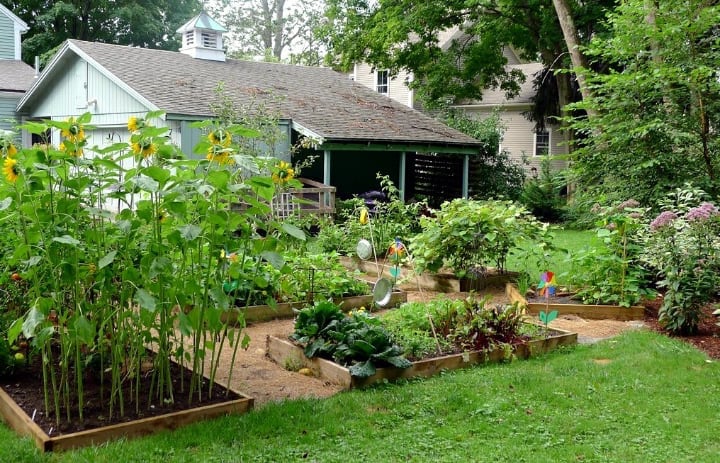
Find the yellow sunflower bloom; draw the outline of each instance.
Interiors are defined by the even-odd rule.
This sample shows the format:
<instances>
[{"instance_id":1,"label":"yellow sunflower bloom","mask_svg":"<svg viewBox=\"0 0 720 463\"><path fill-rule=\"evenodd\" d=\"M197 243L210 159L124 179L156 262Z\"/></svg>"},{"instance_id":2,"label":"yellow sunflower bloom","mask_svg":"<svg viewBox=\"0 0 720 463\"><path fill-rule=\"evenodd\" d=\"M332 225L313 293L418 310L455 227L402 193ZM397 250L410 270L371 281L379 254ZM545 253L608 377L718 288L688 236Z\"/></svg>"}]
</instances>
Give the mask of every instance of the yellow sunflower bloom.
<instances>
[{"instance_id":1,"label":"yellow sunflower bloom","mask_svg":"<svg viewBox=\"0 0 720 463\"><path fill-rule=\"evenodd\" d=\"M4 156L10 157L14 157L17 153L17 149L13 143L12 139L4 137L0 138L0 153Z\"/></svg>"},{"instance_id":2,"label":"yellow sunflower bloom","mask_svg":"<svg viewBox=\"0 0 720 463\"><path fill-rule=\"evenodd\" d=\"M19 175L19 170L17 166L17 160L8 156L3 163L3 174L8 182L13 183L16 181Z\"/></svg>"},{"instance_id":3,"label":"yellow sunflower bloom","mask_svg":"<svg viewBox=\"0 0 720 463\"><path fill-rule=\"evenodd\" d=\"M145 159L151 156L157 152L157 145L147 138L144 138L132 144L132 150L135 155L142 155Z\"/></svg>"},{"instance_id":4,"label":"yellow sunflower bloom","mask_svg":"<svg viewBox=\"0 0 720 463\"><path fill-rule=\"evenodd\" d=\"M208 134L208 138L211 143L215 145L220 145L224 147L230 146L232 139L232 135L228 131L221 129L217 129L212 131Z\"/></svg>"},{"instance_id":5,"label":"yellow sunflower bloom","mask_svg":"<svg viewBox=\"0 0 720 463\"><path fill-rule=\"evenodd\" d=\"M69 155L76 157L81 157L83 154L83 149L81 146L75 145L75 147L71 149L68 145L67 147L64 142L61 142L59 146L59 150L64 152Z\"/></svg>"},{"instance_id":6,"label":"yellow sunflower bloom","mask_svg":"<svg viewBox=\"0 0 720 463\"><path fill-rule=\"evenodd\" d=\"M67 121L69 123L68 127L61 131L62 136L73 142L80 142L85 140L85 134L83 126L75 121L74 117L70 117Z\"/></svg>"},{"instance_id":7,"label":"yellow sunflower bloom","mask_svg":"<svg viewBox=\"0 0 720 463\"><path fill-rule=\"evenodd\" d=\"M274 183L279 184L283 184L293 179L295 174L293 169L290 164L284 161L280 161L276 166L272 175L272 179Z\"/></svg>"},{"instance_id":8,"label":"yellow sunflower bloom","mask_svg":"<svg viewBox=\"0 0 720 463\"><path fill-rule=\"evenodd\" d=\"M128 131L133 132L134 132L141 129L145 127L145 123L144 119L140 118L138 118L135 116L131 116L128 120L128 125L127 123Z\"/></svg>"},{"instance_id":9,"label":"yellow sunflower bloom","mask_svg":"<svg viewBox=\"0 0 720 463\"><path fill-rule=\"evenodd\" d=\"M231 156L231 152L227 149L222 147L222 145L211 145L207 152L206 159L211 162L215 162L221 165L230 164L234 163L234 160Z\"/></svg>"}]
</instances>

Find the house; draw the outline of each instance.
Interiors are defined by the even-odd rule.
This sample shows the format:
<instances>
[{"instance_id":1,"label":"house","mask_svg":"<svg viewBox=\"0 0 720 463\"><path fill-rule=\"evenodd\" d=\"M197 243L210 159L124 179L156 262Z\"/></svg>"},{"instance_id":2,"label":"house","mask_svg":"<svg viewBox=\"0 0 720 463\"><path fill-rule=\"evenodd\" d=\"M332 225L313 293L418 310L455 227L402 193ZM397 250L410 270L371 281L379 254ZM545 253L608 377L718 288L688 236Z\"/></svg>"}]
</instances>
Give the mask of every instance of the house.
<instances>
[{"instance_id":1,"label":"house","mask_svg":"<svg viewBox=\"0 0 720 463\"><path fill-rule=\"evenodd\" d=\"M478 142L422 113L390 100L330 69L227 59L223 49L223 27L203 12L177 30L182 36L182 47L179 52L146 49L74 40L65 42L17 106L27 119L50 119L61 120L90 111L95 130L88 132L90 146L128 140L129 135L125 127L130 116L143 117L148 111L165 110L161 123L170 128L170 140L190 156L201 132L191 126L191 122L215 117L211 107L216 98L215 91L221 83L224 95L240 108L263 107L279 115L278 127L284 136L269 151L282 159L295 161L310 154L317 154L321 160L302 172L304 177L336 186L340 198L378 188L377 171L390 176L403 193L412 187L405 180L412 177L415 153L453 153L463 160L481 148ZM305 136L312 141L311 148L291 158L290 146ZM467 169L454 180L460 193L467 194Z\"/></svg>"},{"instance_id":2,"label":"house","mask_svg":"<svg viewBox=\"0 0 720 463\"><path fill-rule=\"evenodd\" d=\"M506 47L503 51L508 70L520 70L526 77L516 98L508 99L503 91L498 89L487 89L483 94L482 101L466 101L452 107L463 110L469 117L484 119L498 110L504 133L500 149L506 151L511 159L524 166L528 175L539 172L543 160L548 156L564 155L568 153L567 136L556 123L545 123L545 129L537 131L534 123L526 118L524 114L530 110L535 92L533 85L535 75L543 69L542 63L525 63L511 47ZM415 100L413 90L407 86L414 79L411 72L401 71L395 76L390 76L388 70L377 69L367 63L355 63L351 79L385 96L415 109L420 109L419 103ZM464 36L456 27L442 32L439 38L441 48L449 46L450 42ZM566 166L566 161L555 158L551 162L552 167L560 169Z\"/></svg>"},{"instance_id":3,"label":"house","mask_svg":"<svg viewBox=\"0 0 720 463\"><path fill-rule=\"evenodd\" d=\"M33 83L35 79L35 70L21 60L21 35L28 30L28 25L0 3L0 131L11 130L16 125L18 118L15 109L20 99Z\"/></svg>"}]
</instances>

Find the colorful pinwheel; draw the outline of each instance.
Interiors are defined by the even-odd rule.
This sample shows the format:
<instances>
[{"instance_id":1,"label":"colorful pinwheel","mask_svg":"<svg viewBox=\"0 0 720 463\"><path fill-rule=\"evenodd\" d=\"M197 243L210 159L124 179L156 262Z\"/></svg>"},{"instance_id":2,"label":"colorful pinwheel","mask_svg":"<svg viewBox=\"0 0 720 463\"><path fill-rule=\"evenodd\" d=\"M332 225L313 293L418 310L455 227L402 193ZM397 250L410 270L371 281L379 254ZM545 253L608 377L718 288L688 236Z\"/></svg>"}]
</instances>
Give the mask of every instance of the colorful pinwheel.
<instances>
[{"instance_id":1,"label":"colorful pinwheel","mask_svg":"<svg viewBox=\"0 0 720 463\"><path fill-rule=\"evenodd\" d=\"M555 295L555 290L556 284L554 272L546 271L541 273L541 280L538 285L539 294L548 298Z\"/></svg>"}]
</instances>

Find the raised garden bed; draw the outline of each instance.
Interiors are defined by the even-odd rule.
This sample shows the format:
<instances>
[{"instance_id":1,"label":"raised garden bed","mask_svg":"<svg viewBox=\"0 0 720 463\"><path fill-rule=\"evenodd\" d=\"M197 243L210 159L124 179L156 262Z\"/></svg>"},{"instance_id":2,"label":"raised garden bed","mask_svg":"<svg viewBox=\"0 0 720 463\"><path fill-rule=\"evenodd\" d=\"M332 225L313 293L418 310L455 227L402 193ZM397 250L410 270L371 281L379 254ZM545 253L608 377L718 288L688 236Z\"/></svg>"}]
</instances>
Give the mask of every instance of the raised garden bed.
<instances>
[{"instance_id":1,"label":"raised garden bed","mask_svg":"<svg viewBox=\"0 0 720 463\"><path fill-rule=\"evenodd\" d=\"M540 311L557 310L559 315L575 315L585 319L593 319L597 320L606 319L611 319L623 321L636 320L642 320L645 315L645 308L641 306L624 307L609 305L589 305L564 299L550 298L549 303L528 301L518 290L516 286L511 283L506 283L506 294L511 302L517 302L526 308L527 313L537 315Z\"/></svg>"},{"instance_id":2,"label":"raised garden bed","mask_svg":"<svg viewBox=\"0 0 720 463\"><path fill-rule=\"evenodd\" d=\"M262 322L282 318L291 318L295 316L294 310L303 308L309 305L307 302L292 302L290 303L279 303L274 306L264 305L249 306L244 308L236 308L225 313L222 318L224 322L234 323L237 319L237 314L242 311L246 322ZM340 298L334 298L333 302L339 305L342 310L346 312L363 307L369 308L374 306L373 295L363 295L361 296L352 296ZM391 293L390 301L384 308L395 307L407 301L407 293L397 289Z\"/></svg>"},{"instance_id":3,"label":"raised garden bed","mask_svg":"<svg viewBox=\"0 0 720 463\"><path fill-rule=\"evenodd\" d=\"M310 369L314 375L341 386L345 389L359 388L368 386L378 382L419 377L431 377L443 371L465 368L475 365L502 361L505 357L505 353L501 349L488 352L470 352L450 355L413 362L411 367L405 369L397 368L379 368L375 375L365 378L358 378L351 375L348 369L331 361L320 358L308 359L303 352L303 348L288 340L268 335L266 349L268 357L282 366L304 367ZM514 346L512 354L516 357L522 359L548 352L560 346L577 344L577 334L559 330L551 330L551 335L547 338L530 341L526 344Z\"/></svg>"},{"instance_id":4,"label":"raised garden bed","mask_svg":"<svg viewBox=\"0 0 720 463\"><path fill-rule=\"evenodd\" d=\"M42 452L60 451L100 444L120 438L131 438L143 436L166 430L172 430L193 423L229 414L242 414L253 408L254 399L230 388L229 398L225 397L225 387L215 385L216 397L188 407L186 394L181 394L176 398L175 411L165 412L171 409L170 405L163 406L159 404L156 411L142 408L143 417L133 418L129 409L127 415L111 422L107 417L107 412L91 412L87 406L85 422L62 423L63 429L59 431L54 427L54 420L43 416L44 407L42 401L42 379L40 375L29 373L20 377L5 378L4 383L8 385L0 388L0 416L8 426L22 436L30 437ZM88 385L86 393L89 398L93 392ZM134 407L128 404L127 408Z\"/></svg>"},{"instance_id":5,"label":"raised garden bed","mask_svg":"<svg viewBox=\"0 0 720 463\"><path fill-rule=\"evenodd\" d=\"M414 290L421 289L448 293L455 292L481 291L488 288L501 288L507 283L516 279L518 274L514 272L495 273L491 272L483 278L473 279L464 278L460 279L450 272L442 272L435 273L425 272L415 276L412 267L402 266L401 271L400 281L396 286L404 290ZM378 267L374 261L365 261L355 257L341 257L340 261L347 268L351 270L358 270L371 277L378 277ZM387 263L383 266L380 262L381 275L393 281L393 277L390 273L393 264ZM407 279L409 274L411 278Z\"/></svg>"}]
</instances>

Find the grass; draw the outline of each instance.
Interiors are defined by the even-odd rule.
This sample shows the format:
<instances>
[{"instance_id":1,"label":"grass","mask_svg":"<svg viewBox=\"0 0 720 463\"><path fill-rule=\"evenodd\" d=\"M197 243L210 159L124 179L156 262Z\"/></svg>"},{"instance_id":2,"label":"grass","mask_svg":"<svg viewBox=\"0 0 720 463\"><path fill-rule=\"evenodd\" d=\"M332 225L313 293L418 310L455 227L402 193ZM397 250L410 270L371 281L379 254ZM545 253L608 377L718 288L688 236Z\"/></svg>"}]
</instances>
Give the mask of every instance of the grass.
<instances>
[{"instance_id":1,"label":"grass","mask_svg":"<svg viewBox=\"0 0 720 463\"><path fill-rule=\"evenodd\" d=\"M595 230L566 230L559 228L553 228L554 239L553 244L557 249L550 253L549 259L548 268L542 268L534 262L529 261L519 258L517 254L524 254L532 249L533 243L523 243L520 247L520 253L511 253L508 258L507 265L508 269L514 271L527 271L530 276L539 280L540 273L546 270L551 270L557 275L559 284L562 284L561 276L570 272L571 268L569 263L567 257L577 251L585 247L596 247L602 245L602 241L597 237ZM532 283L538 283L533 280Z\"/></svg>"},{"instance_id":2,"label":"grass","mask_svg":"<svg viewBox=\"0 0 720 463\"><path fill-rule=\"evenodd\" d=\"M37 454L29 440L18 438L0 425L0 461L27 462L267 462L286 461L343 462L352 461L385 462L413 461L540 462L580 461L593 462L716 461L720 448L714 424L720 415L720 365L685 343L648 331L637 331L594 345L566 349L540 358L446 373L434 378L380 386L373 389L343 393L329 399L291 401L271 404L243 416L227 417L141 439L111 443L99 447L48 456Z\"/></svg>"}]
</instances>

